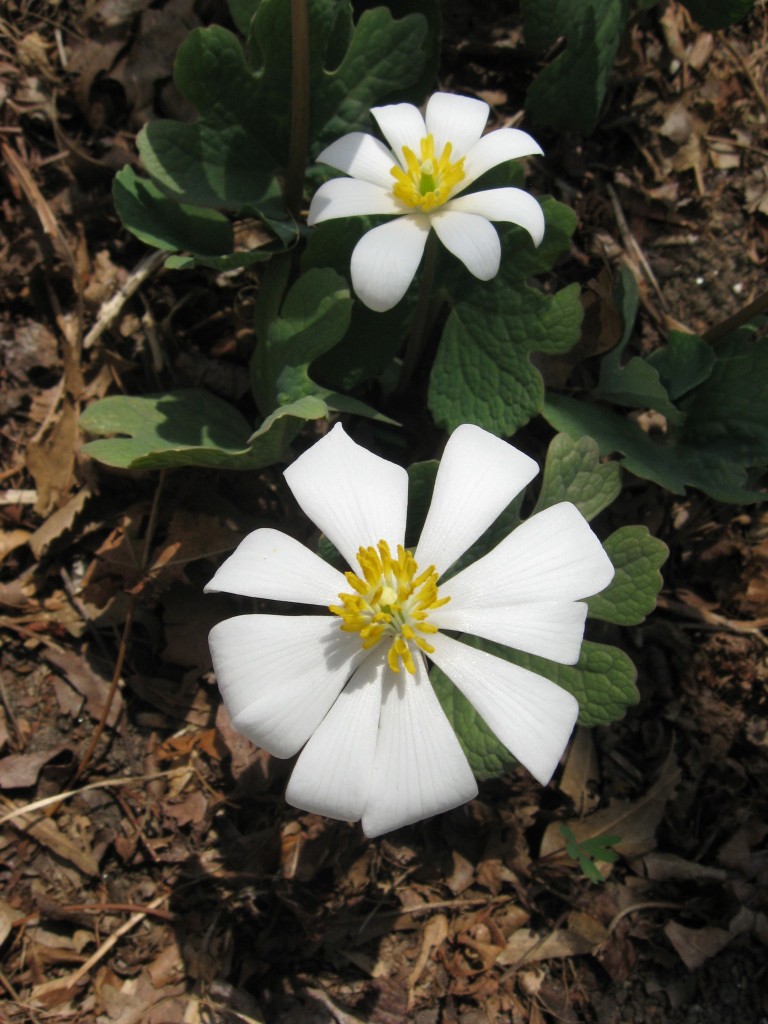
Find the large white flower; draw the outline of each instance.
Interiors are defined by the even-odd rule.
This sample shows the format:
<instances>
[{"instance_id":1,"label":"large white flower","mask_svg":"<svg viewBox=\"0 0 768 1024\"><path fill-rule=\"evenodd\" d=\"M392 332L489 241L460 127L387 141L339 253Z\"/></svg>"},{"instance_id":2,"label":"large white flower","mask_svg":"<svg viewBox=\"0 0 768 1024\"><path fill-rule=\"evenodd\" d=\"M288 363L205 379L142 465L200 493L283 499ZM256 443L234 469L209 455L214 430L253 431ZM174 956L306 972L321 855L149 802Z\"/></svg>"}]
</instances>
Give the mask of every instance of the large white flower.
<instances>
[{"instance_id":1,"label":"large white flower","mask_svg":"<svg viewBox=\"0 0 768 1024\"><path fill-rule=\"evenodd\" d=\"M507 187L460 195L486 171L505 161L543 152L528 134L518 129L498 129L482 137L490 108L480 100L439 92L428 100L425 119L417 108L405 102L371 109L392 151L372 136L358 131L344 136L319 153L318 160L352 176L324 182L311 201L308 223L312 225L329 219L359 215L394 215L397 219L368 231L352 251L351 274L354 290L365 304L378 312L390 309L403 297L419 266L429 232L432 227L446 248L461 260L473 275L487 281L498 273L501 253L500 240L490 221L509 221L525 228L537 246L544 236L544 216L537 200L521 189Z\"/></svg>"},{"instance_id":2,"label":"large white flower","mask_svg":"<svg viewBox=\"0 0 768 1024\"><path fill-rule=\"evenodd\" d=\"M211 630L210 644L218 682L234 728L279 758L300 753L285 796L291 805L342 820L361 820L365 833L372 837L461 804L477 795L477 786L463 751L428 679L426 655L448 675L506 747L544 785L557 767L578 715L578 703L568 692L541 676L456 640L449 633L469 633L565 664L578 660L587 608L581 599L603 590L613 576L613 566L577 507L565 501L532 516L487 554L443 583L439 580L539 470L534 462L516 448L473 425L462 425L450 436L438 472L431 505L415 552L404 551L408 482L407 471L356 445L338 424L285 471L286 480L301 507L354 569L344 575L292 538L271 528L252 532L223 564L206 590L325 607L326 614L248 614L225 620Z\"/></svg>"}]
</instances>

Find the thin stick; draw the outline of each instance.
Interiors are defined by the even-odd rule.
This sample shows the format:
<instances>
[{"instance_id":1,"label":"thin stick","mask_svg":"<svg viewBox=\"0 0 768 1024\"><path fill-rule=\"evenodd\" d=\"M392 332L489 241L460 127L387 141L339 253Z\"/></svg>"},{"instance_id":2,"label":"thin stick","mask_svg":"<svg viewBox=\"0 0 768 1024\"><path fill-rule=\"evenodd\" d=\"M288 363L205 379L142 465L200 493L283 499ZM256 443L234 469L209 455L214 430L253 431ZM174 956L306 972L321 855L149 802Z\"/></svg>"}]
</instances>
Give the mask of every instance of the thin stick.
<instances>
[{"instance_id":1,"label":"thin stick","mask_svg":"<svg viewBox=\"0 0 768 1024\"><path fill-rule=\"evenodd\" d=\"M120 776L91 783L77 789L70 790L34 801L21 807L17 807L0 817L0 826L38 810L46 808L54 804L60 803L91 790L140 784L162 778L172 778L189 772L189 766L184 766L141 775L132 776Z\"/></svg>"},{"instance_id":2,"label":"thin stick","mask_svg":"<svg viewBox=\"0 0 768 1024\"><path fill-rule=\"evenodd\" d=\"M176 917L175 913L157 908L145 907L130 903L103 903L99 904L74 904L64 905L60 908L63 913L142 913L168 921L173 921Z\"/></svg>"},{"instance_id":3,"label":"thin stick","mask_svg":"<svg viewBox=\"0 0 768 1024\"><path fill-rule=\"evenodd\" d=\"M134 914L115 931L112 935L108 937L90 958L76 971L67 979L60 979L66 981L66 985L61 987L73 988L116 944L121 937L131 930L170 897L170 892L157 897L147 905L146 909Z\"/></svg>"},{"instance_id":4,"label":"thin stick","mask_svg":"<svg viewBox=\"0 0 768 1024\"><path fill-rule=\"evenodd\" d=\"M768 289L758 296L755 300L739 311L708 330L703 336L703 340L712 344L746 324L758 315L768 311Z\"/></svg>"},{"instance_id":5,"label":"thin stick","mask_svg":"<svg viewBox=\"0 0 768 1024\"><path fill-rule=\"evenodd\" d=\"M753 89L758 100L766 114L768 114L768 99L759 82L745 59L723 34L720 34L720 40L726 48L736 59L741 66Z\"/></svg>"},{"instance_id":6,"label":"thin stick","mask_svg":"<svg viewBox=\"0 0 768 1024\"><path fill-rule=\"evenodd\" d=\"M436 233L431 230L426 241L424 264L417 302L406 346L400 378L395 393L396 397L402 397L408 388L426 342L429 307L433 294L438 252L438 242Z\"/></svg>"},{"instance_id":7,"label":"thin stick","mask_svg":"<svg viewBox=\"0 0 768 1024\"><path fill-rule=\"evenodd\" d=\"M83 349L91 348L100 337L115 321L128 301L145 281L150 276L157 270L169 254L163 250L151 252L144 256L131 272L126 280L117 291L101 305L95 322L86 335L83 342Z\"/></svg>"},{"instance_id":8,"label":"thin stick","mask_svg":"<svg viewBox=\"0 0 768 1024\"><path fill-rule=\"evenodd\" d=\"M642 910L663 909L684 909L685 904L665 901L651 901L653 902L639 903L631 905L618 912L611 920L608 926L607 931L608 935L612 934L616 927L626 916Z\"/></svg>"},{"instance_id":9,"label":"thin stick","mask_svg":"<svg viewBox=\"0 0 768 1024\"><path fill-rule=\"evenodd\" d=\"M287 173L285 195L286 204L293 217L298 220L300 216L303 197L305 168L307 159L309 134L309 106L310 102L309 79L309 21L307 0L291 0L292 74L291 117L289 163Z\"/></svg>"},{"instance_id":10,"label":"thin stick","mask_svg":"<svg viewBox=\"0 0 768 1024\"><path fill-rule=\"evenodd\" d=\"M0 982L5 987L15 1004L24 1009L25 1013L29 1015L30 1020L35 1024L41 1024L41 1018L36 1014L34 1010L25 1003L10 981L2 970L0 970ZM6 1024L5 1018L0 1018L1 1024Z\"/></svg>"},{"instance_id":11,"label":"thin stick","mask_svg":"<svg viewBox=\"0 0 768 1024\"><path fill-rule=\"evenodd\" d=\"M647 280L652 287L664 312L668 313L669 307L655 275L643 251L627 221L616 192L611 184L607 183L606 187L611 203L625 246L637 260Z\"/></svg>"},{"instance_id":12,"label":"thin stick","mask_svg":"<svg viewBox=\"0 0 768 1024\"><path fill-rule=\"evenodd\" d=\"M0 678L0 701L5 711L6 715L15 735L19 750L23 751L26 745L24 736L15 715L9 700L2 680Z\"/></svg>"}]
</instances>

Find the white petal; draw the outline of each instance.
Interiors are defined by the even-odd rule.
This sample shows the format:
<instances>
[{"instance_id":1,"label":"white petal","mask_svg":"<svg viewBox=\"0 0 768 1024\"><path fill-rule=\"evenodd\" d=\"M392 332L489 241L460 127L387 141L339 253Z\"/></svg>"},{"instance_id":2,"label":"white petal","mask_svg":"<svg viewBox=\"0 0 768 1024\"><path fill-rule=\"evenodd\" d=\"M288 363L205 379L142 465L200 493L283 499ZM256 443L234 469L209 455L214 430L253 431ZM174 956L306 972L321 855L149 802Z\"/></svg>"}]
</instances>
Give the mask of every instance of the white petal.
<instances>
[{"instance_id":1,"label":"white petal","mask_svg":"<svg viewBox=\"0 0 768 1024\"><path fill-rule=\"evenodd\" d=\"M420 140L425 137L427 133L424 120L419 110L413 105L406 103L401 103L371 108L371 112L399 162L405 169L405 163L402 153L403 146L407 146L419 157L420 151Z\"/></svg>"},{"instance_id":2,"label":"white petal","mask_svg":"<svg viewBox=\"0 0 768 1024\"><path fill-rule=\"evenodd\" d=\"M430 657L462 692L498 738L542 785L546 785L557 767L580 712L576 699L564 689L544 678L488 653L479 651L442 634L436 634L430 641L436 649Z\"/></svg>"},{"instance_id":3,"label":"white petal","mask_svg":"<svg viewBox=\"0 0 768 1024\"><path fill-rule=\"evenodd\" d=\"M404 542L407 505L408 477L404 469L374 454L351 440L338 423L334 428L285 470L286 481L304 512L326 535L353 568L359 570L356 557L360 547L376 546L383 538L393 549Z\"/></svg>"},{"instance_id":4,"label":"white petal","mask_svg":"<svg viewBox=\"0 0 768 1024\"><path fill-rule=\"evenodd\" d=\"M344 821L360 820L369 798L382 697L382 679L386 664L385 658L373 652L362 664L340 695L303 750L292 774L286 793L287 802L302 809Z\"/></svg>"},{"instance_id":5,"label":"white petal","mask_svg":"<svg viewBox=\"0 0 768 1024\"><path fill-rule=\"evenodd\" d=\"M477 784L455 734L442 709L429 681L423 659L416 659L416 677L401 673L397 675L386 669L383 700L370 797L362 818L363 832L371 838L450 809L466 802L477 794Z\"/></svg>"},{"instance_id":6,"label":"white petal","mask_svg":"<svg viewBox=\"0 0 768 1024\"><path fill-rule=\"evenodd\" d=\"M514 447L475 425L463 424L453 432L446 445L438 471L430 507L415 553L416 564L423 567L434 565L439 576L482 535L509 503L539 473L536 462Z\"/></svg>"},{"instance_id":7,"label":"white petal","mask_svg":"<svg viewBox=\"0 0 768 1024\"><path fill-rule=\"evenodd\" d=\"M459 188L465 188L488 170L504 162L530 155L543 153L541 148L530 135L518 129L502 128L488 133L479 140L466 155L464 166L465 178Z\"/></svg>"},{"instance_id":8,"label":"white petal","mask_svg":"<svg viewBox=\"0 0 768 1024\"><path fill-rule=\"evenodd\" d=\"M353 132L342 137L324 149L317 157L317 162L327 164L354 177L391 190L394 180L389 172L396 162L392 153L380 141L370 134L359 132Z\"/></svg>"},{"instance_id":9,"label":"white petal","mask_svg":"<svg viewBox=\"0 0 768 1024\"><path fill-rule=\"evenodd\" d=\"M218 684L235 729L253 742L279 757L290 757L300 749L317 727L366 653L362 649L358 636L342 632L336 616L244 615L225 620L214 627L208 638Z\"/></svg>"},{"instance_id":10,"label":"white petal","mask_svg":"<svg viewBox=\"0 0 768 1024\"><path fill-rule=\"evenodd\" d=\"M545 220L542 208L533 196L521 189L511 188L500 188L462 195L446 203L444 207L445 211L475 214L493 221L509 221L522 227L530 234L535 245L539 245L544 237L545 227Z\"/></svg>"},{"instance_id":11,"label":"white petal","mask_svg":"<svg viewBox=\"0 0 768 1024\"><path fill-rule=\"evenodd\" d=\"M391 215L401 215L405 205L396 200L390 191L385 191L380 185L351 178L336 178L324 183L317 191L311 202L308 217L309 226L336 218L382 214Z\"/></svg>"},{"instance_id":12,"label":"white petal","mask_svg":"<svg viewBox=\"0 0 768 1024\"><path fill-rule=\"evenodd\" d=\"M205 589L206 592L225 592L244 596L327 606L335 603L341 590L348 589L343 575L299 542L287 535L272 529L259 529L248 535L219 569Z\"/></svg>"},{"instance_id":13,"label":"white petal","mask_svg":"<svg viewBox=\"0 0 768 1024\"><path fill-rule=\"evenodd\" d=\"M523 523L486 555L446 582L440 589L440 597L450 596L455 605L470 608L487 608L542 601L576 601L599 592L613 579L614 569L600 542L576 507L570 503L563 502L536 514Z\"/></svg>"},{"instance_id":14,"label":"white petal","mask_svg":"<svg viewBox=\"0 0 768 1024\"><path fill-rule=\"evenodd\" d=\"M431 223L444 246L462 262L473 275L482 280L489 280L497 274L500 265L501 249L500 242L496 231L488 220L483 217L472 214L457 212L444 208L430 215Z\"/></svg>"},{"instance_id":15,"label":"white petal","mask_svg":"<svg viewBox=\"0 0 768 1024\"><path fill-rule=\"evenodd\" d=\"M470 608L453 601L430 615L430 622L439 628L472 634L530 654L541 656L562 664L575 664L579 657L588 605L582 602L540 602L492 607L482 606ZM449 587L440 589L440 597L445 596Z\"/></svg>"},{"instance_id":16,"label":"white petal","mask_svg":"<svg viewBox=\"0 0 768 1024\"><path fill-rule=\"evenodd\" d=\"M359 298L370 308L378 312L389 310L402 299L415 275L421 260L429 231L429 218L419 214L411 214L372 229L361 238L353 251L351 261L351 276L354 289Z\"/></svg>"},{"instance_id":17,"label":"white petal","mask_svg":"<svg viewBox=\"0 0 768 1024\"><path fill-rule=\"evenodd\" d=\"M427 131L433 135L435 143L435 152L439 157L445 144L450 142L452 146L451 158L455 161L466 154L479 140L485 128L488 119L489 105L481 100L448 93L434 93L427 104L425 117Z\"/></svg>"}]
</instances>

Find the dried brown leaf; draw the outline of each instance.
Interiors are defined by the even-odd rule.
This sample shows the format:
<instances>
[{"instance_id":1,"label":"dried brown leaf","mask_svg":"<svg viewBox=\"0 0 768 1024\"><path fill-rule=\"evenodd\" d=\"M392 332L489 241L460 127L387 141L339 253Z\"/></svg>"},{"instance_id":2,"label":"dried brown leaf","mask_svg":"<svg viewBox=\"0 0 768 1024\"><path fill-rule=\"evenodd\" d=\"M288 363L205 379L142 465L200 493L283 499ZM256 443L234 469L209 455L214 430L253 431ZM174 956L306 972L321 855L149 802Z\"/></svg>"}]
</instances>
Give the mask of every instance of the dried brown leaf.
<instances>
[{"instance_id":1,"label":"dried brown leaf","mask_svg":"<svg viewBox=\"0 0 768 1024\"><path fill-rule=\"evenodd\" d=\"M31 812L27 814L18 814L11 823L17 830L28 834L57 857L66 863L73 865L84 874L94 877L99 874L99 865L90 849L77 844L60 830L54 820L39 813ZM4 800L5 809L13 811L18 809L12 802Z\"/></svg>"},{"instance_id":2,"label":"dried brown leaf","mask_svg":"<svg viewBox=\"0 0 768 1024\"><path fill-rule=\"evenodd\" d=\"M78 413L75 403L65 398L59 415L50 431L40 440L30 442L26 454L26 465L34 479L38 495L35 511L45 517L61 503L68 493L72 482L75 460L75 452L79 436Z\"/></svg>"},{"instance_id":3,"label":"dried brown leaf","mask_svg":"<svg viewBox=\"0 0 768 1024\"><path fill-rule=\"evenodd\" d=\"M731 932L720 928L710 926L696 929L686 927L675 921L670 921L664 928L665 934L689 970L694 970L702 965L708 959L716 955L735 937Z\"/></svg>"},{"instance_id":4,"label":"dried brown leaf","mask_svg":"<svg viewBox=\"0 0 768 1024\"><path fill-rule=\"evenodd\" d=\"M594 810L599 802L599 789L600 775L594 739L593 729L581 726L577 730L569 752L560 786L561 790L573 800L576 812L580 817Z\"/></svg>"},{"instance_id":5,"label":"dried brown leaf","mask_svg":"<svg viewBox=\"0 0 768 1024\"><path fill-rule=\"evenodd\" d=\"M41 770L46 764L70 748L64 744L53 748L32 753L18 754L12 754L0 760L0 788L4 789L27 788L36 785Z\"/></svg>"},{"instance_id":6,"label":"dried brown leaf","mask_svg":"<svg viewBox=\"0 0 768 1024\"><path fill-rule=\"evenodd\" d=\"M3 899L0 903L0 948L9 935L16 921L20 920L26 916L24 912L12 906Z\"/></svg>"},{"instance_id":7,"label":"dried brown leaf","mask_svg":"<svg viewBox=\"0 0 768 1024\"><path fill-rule=\"evenodd\" d=\"M456 850L452 851L453 868L451 875L447 878L445 883L454 896L458 896L471 884L474 878L474 866Z\"/></svg>"},{"instance_id":8,"label":"dried brown leaf","mask_svg":"<svg viewBox=\"0 0 768 1024\"><path fill-rule=\"evenodd\" d=\"M47 649L44 656L47 661L60 671L67 683L85 698L85 707L87 712L95 721L99 721L104 712L110 687L110 681L96 672L88 663L84 657L72 651ZM107 725L113 728L122 712L125 704L119 689L113 696L110 710L107 720Z\"/></svg>"},{"instance_id":9,"label":"dried brown leaf","mask_svg":"<svg viewBox=\"0 0 768 1024\"><path fill-rule=\"evenodd\" d=\"M90 488L83 487L65 504L50 515L40 527L31 535L29 543L34 555L37 559L41 558L53 542L72 529L75 519L82 511L91 495Z\"/></svg>"},{"instance_id":10,"label":"dried brown leaf","mask_svg":"<svg viewBox=\"0 0 768 1024\"><path fill-rule=\"evenodd\" d=\"M532 929L524 928L516 931L508 941L506 947L497 958L496 963L503 966L518 965L542 960L563 958L591 952L595 943L583 935L566 929L556 929L549 933L542 935Z\"/></svg>"},{"instance_id":11,"label":"dried brown leaf","mask_svg":"<svg viewBox=\"0 0 768 1024\"><path fill-rule=\"evenodd\" d=\"M674 795L680 776L680 771L674 752L670 752L660 771L659 777L646 793L635 801L613 800L607 808L598 811L581 820L573 819L566 823L579 842L607 835L617 835L621 837L613 848L626 857L640 856L652 850L656 844L656 830L662 818L667 803ZM563 838L558 822L553 822L547 828L542 839L540 856L546 856L563 848Z\"/></svg>"},{"instance_id":12,"label":"dried brown leaf","mask_svg":"<svg viewBox=\"0 0 768 1024\"><path fill-rule=\"evenodd\" d=\"M208 691L201 687L195 678L186 679L180 683L173 680L136 674L127 679L128 688L140 698L159 710L172 720L185 721L192 725L203 726L209 725L213 717L211 697Z\"/></svg>"},{"instance_id":13,"label":"dried brown leaf","mask_svg":"<svg viewBox=\"0 0 768 1024\"><path fill-rule=\"evenodd\" d=\"M30 531L24 529L16 528L0 532L0 563L15 550L27 543L32 535Z\"/></svg>"},{"instance_id":14,"label":"dried brown leaf","mask_svg":"<svg viewBox=\"0 0 768 1024\"><path fill-rule=\"evenodd\" d=\"M642 860L645 876L655 881L664 881L673 879L703 881L724 881L727 877L727 872L723 869L700 864L683 858L675 854L660 851L647 854Z\"/></svg>"},{"instance_id":15,"label":"dried brown leaf","mask_svg":"<svg viewBox=\"0 0 768 1024\"><path fill-rule=\"evenodd\" d=\"M414 989L426 966L428 961L434 950L439 949L448 936L448 918L442 914L435 914L427 923L423 931L421 946L413 967L407 978L408 1002L408 1010L412 1009L414 1000Z\"/></svg>"}]
</instances>

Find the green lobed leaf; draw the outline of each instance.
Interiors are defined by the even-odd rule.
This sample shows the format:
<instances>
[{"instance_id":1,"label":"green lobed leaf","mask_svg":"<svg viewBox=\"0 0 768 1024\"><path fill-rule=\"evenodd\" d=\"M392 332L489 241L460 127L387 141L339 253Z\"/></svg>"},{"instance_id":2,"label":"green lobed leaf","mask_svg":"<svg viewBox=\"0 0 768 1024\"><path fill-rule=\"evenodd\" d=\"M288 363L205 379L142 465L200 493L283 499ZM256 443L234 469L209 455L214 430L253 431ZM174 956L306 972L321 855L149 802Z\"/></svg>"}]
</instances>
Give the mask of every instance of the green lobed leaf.
<instances>
[{"instance_id":1,"label":"green lobed leaf","mask_svg":"<svg viewBox=\"0 0 768 1024\"><path fill-rule=\"evenodd\" d=\"M439 466L439 460L427 460L421 462L413 463L407 467L409 481L406 532L405 545L410 548L416 548L431 502L436 477Z\"/></svg>"},{"instance_id":2,"label":"green lobed leaf","mask_svg":"<svg viewBox=\"0 0 768 1024\"><path fill-rule=\"evenodd\" d=\"M708 377L681 399L680 406L687 416L685 427L678 433L680 443L695 446L746 467L763 466L768 462L768 335L757 336L754 327L744 327L717 345L713 367Z\"/></svg>"},{"instance_id":3,"label":"green lobed leaf","mask_svg":"<svg viewBox=\"0 0 768 1024\"><path fill-rule=\"evenodd\" d=\"M582 314L578 285L573 284L550 296L524 285L510 287L503 279L485 283L485 290L458 303L448 317L431 373L428 396L429 407L437 423L450 431L465 422L472 422L500 436L511 436L541 410L544 397L544 381L529 359L533 352L561 353L570 349L578 340Z\"/></svg>"},{"instance_id":4,"label":"green lobed leaf","mask_svg":"<svg viewBox=\"0 0 768 1024\"><path fill-rule=\"evenodd\" d=\"M413 310L413 298L407 297L388 312L378 313L368 309L362 302L355 302L352 309L350 327L343 344L337 346L318 360L317 369L319 376L343 390L348 390L378 377L390 365L401 348L411 322ZM384 223L382 218L354 217L323 222L312 229L302 260L303 269L314 267L332 267L349 279L351 254L354 247L365 232L378 223Z\"/></svg>"},{"instance_id":5,"label":"green lobed leaf","mask_svg":"<svg viewBox=\"0 0 768 1024\"><path fill-rule=\"evenodd\" d=\"M160 395L134 396L112 396L93 403L82 415L80 421L82 428L89 433L110 436L86 443L82 449L85 454L108 466L136 470L170 469L189 466L236 470L256 470L285 459L287 447L307 420L327 416L327 405L311 395L276 410L253 435L249 424L234 407L206 391L198 389L184 389Z\"/></svg>"},{"instance_id":6,"label":"green lobed leaf","mask_svg":"<svg viewBox=\"0 0 768 1024\"><path fill-rule=\"evenodd\" d=\"M256 6L238 2L234 19L241 28L248 26L247 47L234 34L218 25L193 31L178 51L174 71L175 84L201 116L192 124L160 119L149 123L140 134L137 146L149 175L174 196L199 204L230 209L259 208L280 196L276 172L287 165L289 156L291 77L291 5L283 0L263 0ZM384 6L363 13L354 26L350 0L308 0L310 51L310 154L351 129L370 128L369 108L386 100L391 92L406 89L419 79L433 41L425 16L415 11L396 21Z\"/></svg>"},{"instance_id":7,"label":"green lobed leaf","mask_svg":"<svg viewBox=\"0 0 768 1024\"><path fill-rule=\"evenodd\" d=\"M566 129L589 132L595 127L605 98L611 69L626 27L628 12L626 0L540 0L523 0L522 7L526 42L534 50L545 51L563 35L567 40L566 48L536 78L529 89L526 100L526 109L536 121Z\"/></svg>"},{"instance_id":8,"label":"green lobed leaf","mask_svg":"<svg viewBox=\"0 0 768 1024\"><path fill-rule=\"evenodd\" d=\"M766 494L746 487L747 467L727 454L727 441L722 452L709 445L661 442L653 439L634 422L606 408L561 395L548 394L541 412L554 429L564 432L577 439L585 435L593 437L604 456L619 451L624 457L621 463L627 470L676 494L684 494L686 486L696 487L719 501L741 504L764 500Z\"/></svg>"},{"instance_id":9,"label":"green lobed leaf","mask_svg":"<svg viewBox=\"0 0 768 1024\"><path fill-rule=\"evenodd\" d=\"M595 441L589 437L573 438L564 433L556 435L550 444L546 458L541 489L535 510L537 512L563 501L571 501L588 521L594 518L617 497L621 489L621 470L616 462L601 463L599 449Z\"/></svg>"},{"instance_id":10,"label":"green lobed leaf","mask_svg":"<svg viewBox=\"0 0 768 1024\"><path fill-rule=\"evenodd\" d=\"M526 233L515 227L504 236L502 268L497 278L485 283L464 273L456 293L459 297L447 320L432 369L427 403L438 424L450 430L464 422L473 422L500 436L510 436L540 410L544 396L544 381L530 359L532 352L560 353L569 350L579 338L582 313L578 285L571 285L550 296L525 284L523 277L549 269L577 223L572 211L552 199L542 201L547 227L543 245L536 250Z\"/></svg>"},{"instance_id":11,"label":"green lobed leaf","mask_svg":"<svg viewBox=\"0 0 768 1024\"><path fill-rule=\"evenodd\" d=\"M315 153L345 133L356 130L371 130L370 110L372 106L388 103L396 98L420 101L423 97L421 82L417 96L409 90L419 82L430 53L434 54L438 23L430 25L422 13L414 12L396 20L385 5L364 11L360 17L350 38L349 46L340 64L332 70L324 70L313 92L311 136ZM342 8L351 12L351 6L345 2Z\"/></svg>"},{"instance_id":12,"label":"green lobed leaf","mask_svg":"<svg viewBox=\"0 0 768 1024\"><path fill-rule=\"evenodd\" d=\"M622 266L616 288L616 306L621 309L624 323L623 331L620 341L601 361L598 385L592 393L593 398L636 409L651 408L663 414L670 423L681 423L685 417L672 402L658 370L645 359L634 355L622 366L622 357L631 336L639 301L639 294L634 277L628 268Z\"/></svg>"},{"instance_id":13,"label":"green lobed leaf","mask_svg":"<svg viewBox=\"0 0 768 1024\"><path fill-rule=\"evenodd\" d=\"M279 185L275 177L279 161L263 136L258 113L251 105L259 102L258 81L248 66L242 44L234 34L219 25L193 31L178 50L174 66L174 79L178 89L200 112L199 120L191 123L160 119L149 122L138 135L137 143L143 166L155 181L173 197L200 205L236 209L249 205L255 206L279 195Z\"/></svg>"},{"instance_id":14,"label":"green lobed leaf","mask_svg":"<svg viewBox=\"0 0 768 1024\"><path fill-rule=\"evenodd\" d=\"M571 666L564 666L543 658L508 649L488 641L464 637L463 640L547 678L568 691L578 700L580 709L579 724L590 726L607 725L622 717L628 707L637 703L640 697L635 684L637 672L630 658L618 648L584 640L578 664Z\"/></svg>"},{"instance_id":15,"label":"green lobed leaf","mask_svg":"<svg viewBox=\"0 0 768 1024\"><path fill-rule=\"evenodd\" d=\"M754 6L754 0L682 0L695 20L704 28L709 30L725 28L742 20L747 16Z\"/></svg>"},{"instance_id":16,"label":"green lobed leaf","mask_svg":"<svg viewBox=\"0 0 768 1024\"><path fill-rule=\"evenodd\" d=\"M616 364L607 356L602 360L599 383L593 392L593 398L634 409L653 409L663 414L669 423L676 424L683 422L685 417L672 402L666 389L663 384L658 370L643 358L634 355L624 366Z\"/></svg>"},{"instance_id":17,"label":"green lobed leaf","mask_svg":"<svg viewBox=\"0 0 768 1024\"><path fill-rule=\"evenodd\" d=\"M650 479L674 493L683 494L686 486L694 486L722 502L743 503L765 500L765 493L747 488L751 469L762 472L768 462L768 338L757 335L755 325L739 329L707 354L702 338L673 334L666 349L656 359L656 365L672 384L685 420L681 426L671 428L664 439L653 439L636 424L605 408L561 396L549 396L543 412L554 427L576 437L586 433L595 438L603 455L619 450L624 456L623 465L639 476Z\"/></svg>"},{"instance_id":18,"label":"green lobed leaf","mask_svg":"<svg viewBox=\"0 0 768 1024\"><path fill-rule=\"evenodd\" d=\"M663 583L660 571L670 552L664 543L651 535L645 526L633 525L620 528L607 538L603 545L616 571L613 579L609 586L599 594L588 599L589 616L623 626L638 625L655 609L657 596Z\"/></svg>"},{"instance_id":19,"label":"green lobed leaf","mask_svg":"<svg viewBox=\"0 0 768 1024\"><path fill-rule=\"evenodd\" d=\"M523 284L527 278L549 272L570 249L571 238L579 221L573 209L548 196L539 199L545 218L545 236L537 248L523 229L509 224L496 224L502 247L502 256L499 274L494 282L504 281L510 289ZM440 269L447 285L443 290L446 300L452 303L466 298L472 299L483 293L489 284L473 277L457 259L448 255ZM487 187L504 187L505 180L515 187L521 187L519 163L513 161L501 168L505 173L504 177L488 183ZM481 183L485 183L492 172L476 183L479 191Z\"/></svg>"},{"instance_id":20,"label":"green lobed leaf","mask_svg":"<svg viewBox=\"0 0 768 1024\"><path fill-rule=\"evenodd\" d=\"M515 768L518 762L493 733L469 702L450 680L437 666L433 666L430 672L430 679L443 709L453 728L473 772L478 779L482 780L496 777Z\"/></svg>"},{"instance_id":21,"label":"green lobed leaf","mask_svg":"<svg viewBox=\"0 0 768 1024\"><path fill-rule=\"evenodd\" d=\"M590 726L610 724L624 715L628 706L636 704L640 698L635 684L636 668L626 654L617 648L585 641L578 664L574 666L562 666L548 660L519 652L477 637L461 636L462 642L525 668L561 686L577 698L580 708L579 723ZM512 769L517 763L514 757L492 732L492 727L484 721L446 675L433 665L430 677L442 706L457 735L474 773L481 779L493 777Z\"/></svg>"},{"instance_id":22,"label":"green lobed leaf","mask_svg":"<svg viewBox=\"0 0 768 1024\"><path fill-rule=\"evenodd\" d=\"M231 252L221 256L182 255L176 254L169 256L164 263L165 268L171 270L183 270L204 267L214 270L220 273L251 266L256 263L265 262L273 256L274 250L266 248L244 252ZM123 224L136 235L137 233L133 224L124 219Z\"/></svg>"},{"instance_id":23,"label":"green lobed leaf","mask_svg":"<svg viewBox=\"0 0 768 1024\"><path fill-rule=\"evenodd\" d=\"M227 252L233 245L232 227L226 217L216 211L182 204L170 199L152 182L139 177L129 165L118 172L113 181L112 194L116 209L124 225L140 240L153 247L168 250L187 250L211 256Z\"/></svg>"},{"instance_id":24,"label":"green lobed leaf","mask_svg":"<svg viewBox=\"0 0 768 1024\"><path fill-rule=\"evenodd\" d=\"M262 0L227 0L227 5L234 24L240 34L245 37L248 35L251 21L261 1Z\"/></svg>"},{"instance_id":25,"label":"green lobed leaf","mask_svg":"<svg viewBox=\"0 0 768 1024\"><path fill-rule=\"evenodd\" d=\"M309 376L308 369L313 360L337 344L344 336L349 325L352 302L346 282L334 270L316 268L303 273L289 290L283 302L281 313L264 326L251 361L252 387L259 407L264 414L277 406L317 392L317 386Z\"/></svg>"},{"instance_id":26,"label":"green lobed leaf","mask_svg":"<svg viewBox=\"0 0 768 1024\"><path fill-rule=\"evenodd\" d=\"M715 355L712 347L699 337L678 332L671 332L666 345L650 353L646 359L647 363L656 369L671 399L675 401L706 380L710 375L715 363Z\"/></svg>"},{"instance_id":27,"label":"green lobed leaf","mask_svg":"<svg viewBox=\"0 0 768 1024\"><path fill-rule=\"evenodd\" d=\"M205 390L185 389L160 395L107 397L90 405L80 417L80 424L87 433L115 436L86 443L82 449L84 453L109 466L134 469L158 469L192 465L216 468L255 469L248 445L250 426L235 408Z\"/></svg>"},{"instance_id":28,"label":"green lobed leaf","mask_svg":"<svg viewBox=\"0 0 768 1024\"><path fill-rule=\"evenodd\" d=\"M295 400L284 403L267 416L261 425L249 438L249 446L257 459L261 460L270 453L268 460L260 465L269 465L283 458L288 446L298 434L306 421L327 418L329 413L328 405L316 395L305 395Z\"/></svg>"},{"instance_id":29,"label":"green lobed leaf","mask_svg":"<svg viewBox=\"0 0 768 1024\"><path fill-rule=\"evenodd\" d=\"M382 413L360 399L319 386L315 386L314 395L325 402L329 410L372 419L377 422L399 427L401 423Z\"/></svg>"}]
</instances>

